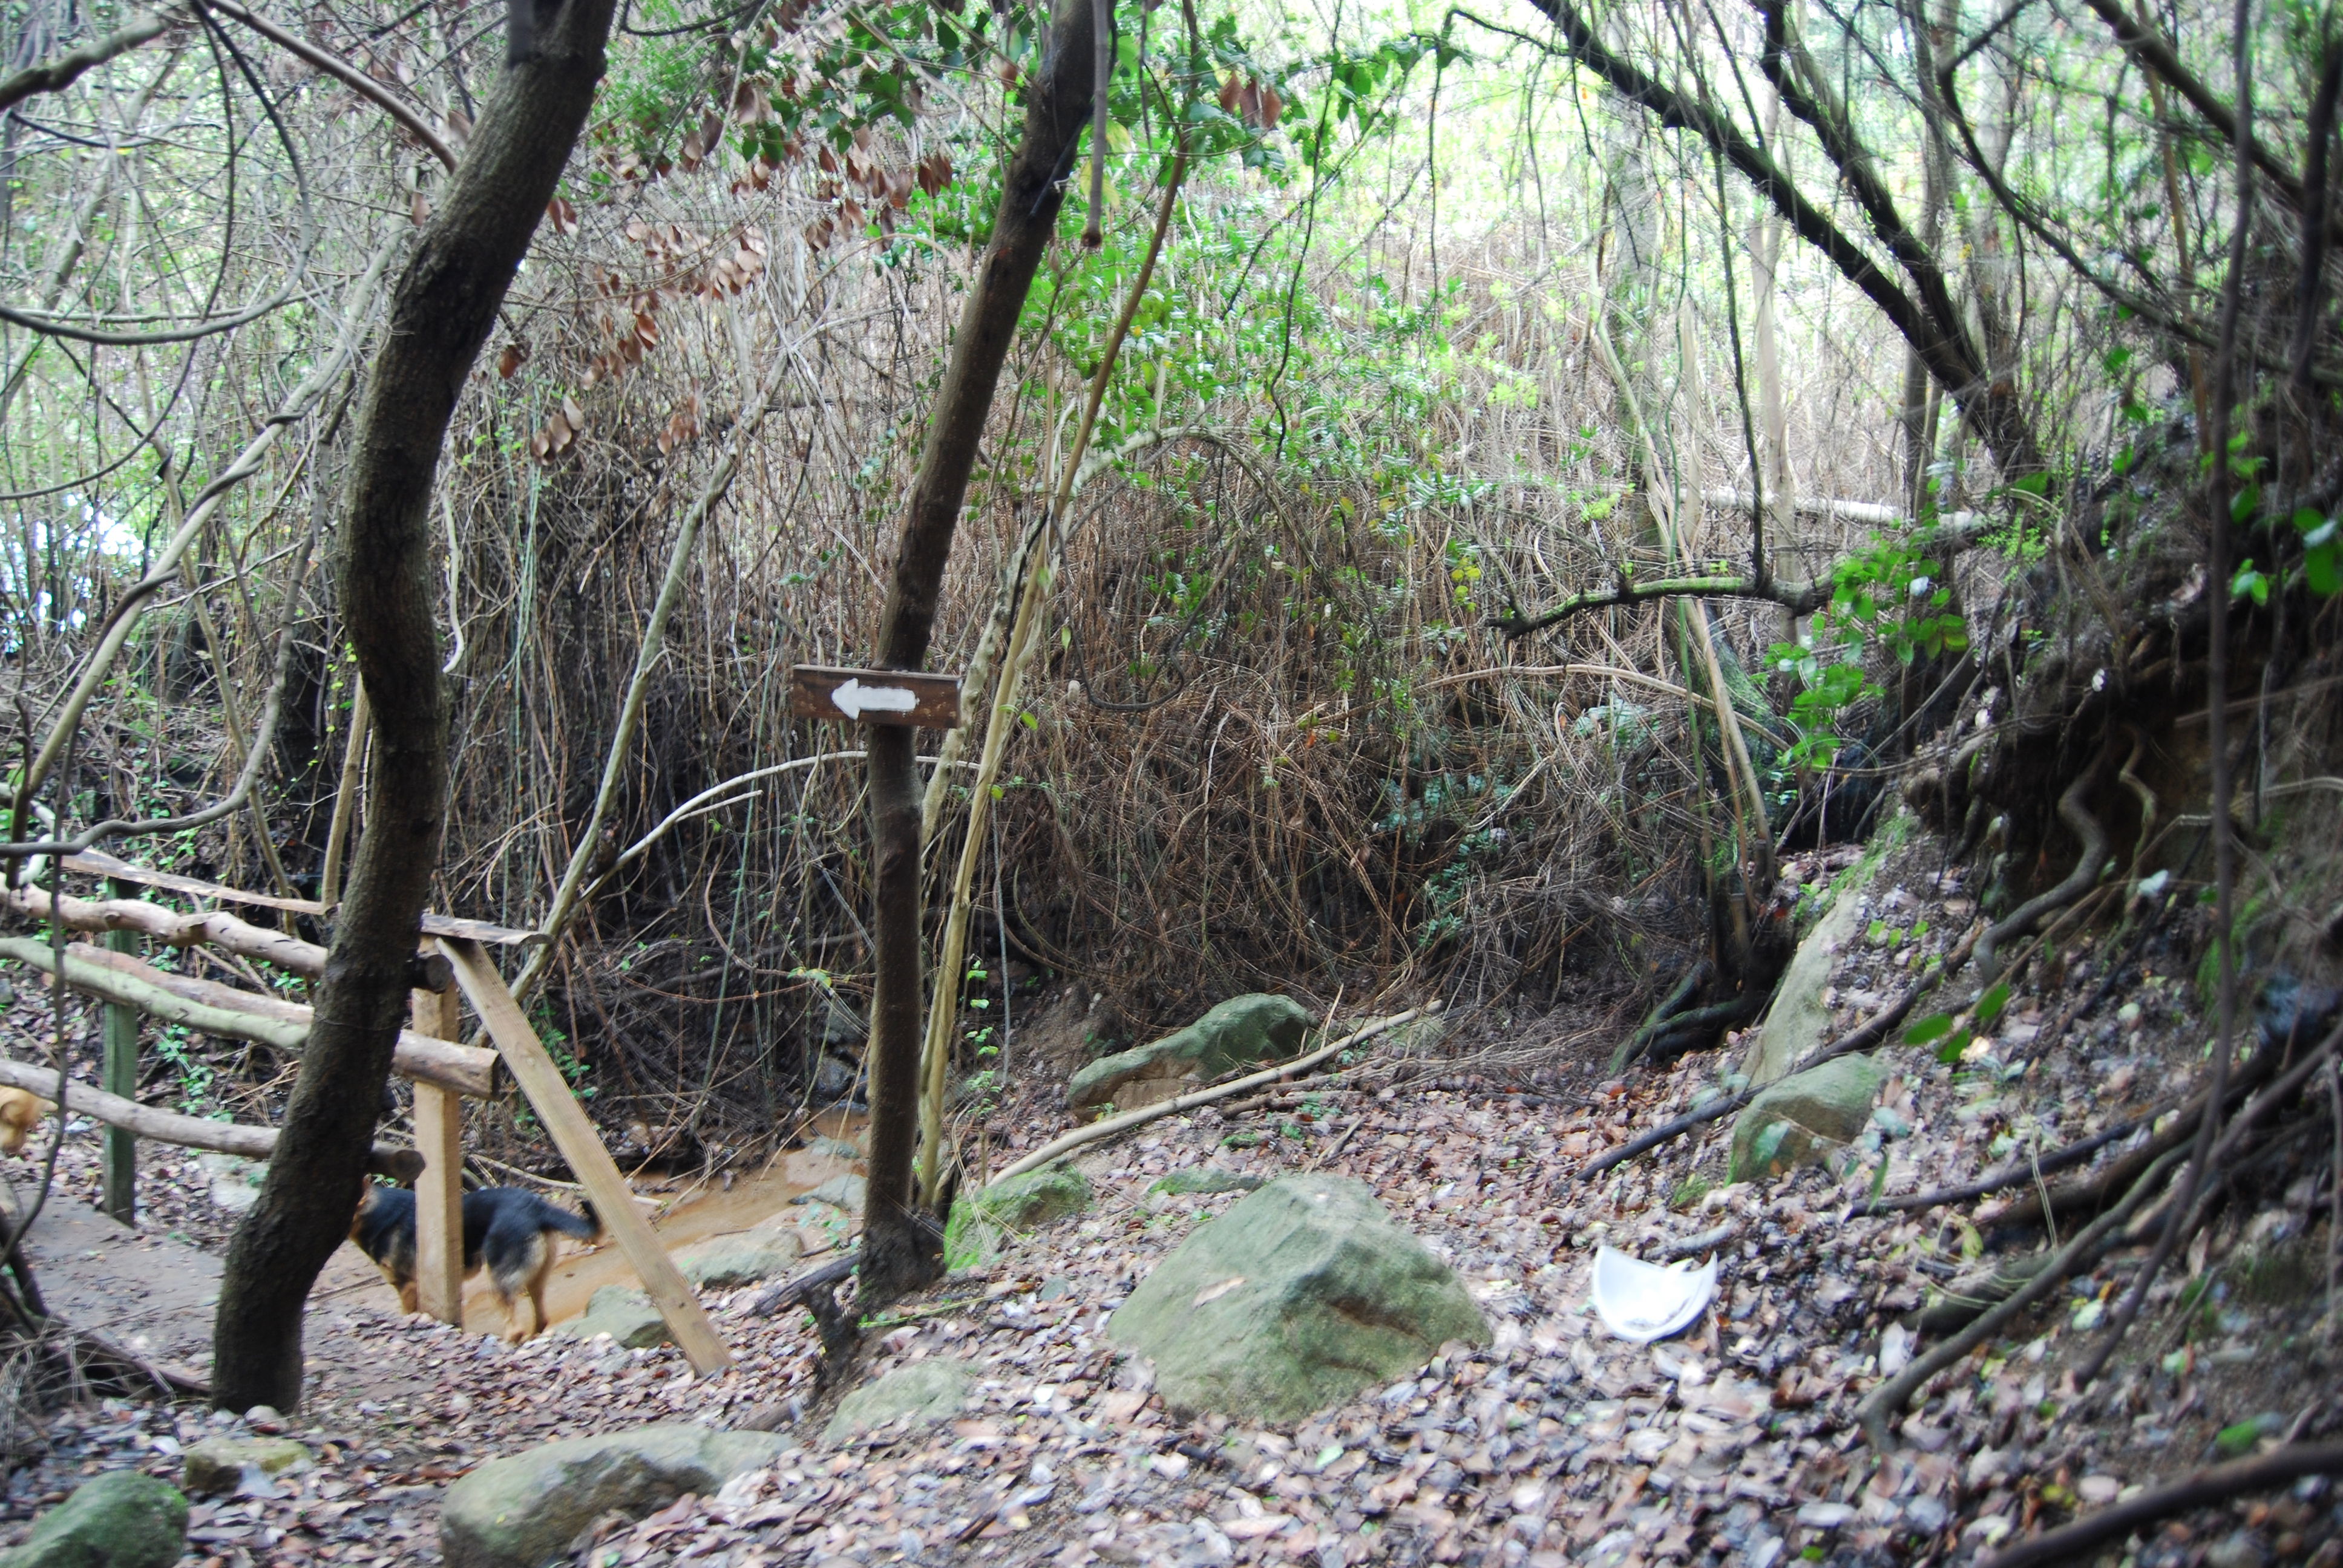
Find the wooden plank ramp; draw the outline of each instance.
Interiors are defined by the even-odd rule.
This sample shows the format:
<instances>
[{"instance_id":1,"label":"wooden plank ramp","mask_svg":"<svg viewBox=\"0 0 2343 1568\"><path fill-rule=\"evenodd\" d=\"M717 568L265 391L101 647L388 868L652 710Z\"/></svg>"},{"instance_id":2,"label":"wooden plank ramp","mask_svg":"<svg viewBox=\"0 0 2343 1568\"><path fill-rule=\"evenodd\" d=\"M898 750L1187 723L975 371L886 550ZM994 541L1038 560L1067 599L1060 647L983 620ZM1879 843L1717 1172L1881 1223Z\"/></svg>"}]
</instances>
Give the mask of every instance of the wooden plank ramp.
<instances>
[{"instance_id":1,"label":"wooden plank ramp","mask_svg":"<svg viewBox=\"0 0 2343 1568\"><path fill-rule=\"evenodd\" d=\"M506 1060L515 1079L663 1316L679 1348L698 1372L707 1376L729 1367L732 1359L698 1298L637 1208L632 1191L483 947L468 938L443 936L437 940L453 966L457 981Z\"/></svg>"}]
</instances>

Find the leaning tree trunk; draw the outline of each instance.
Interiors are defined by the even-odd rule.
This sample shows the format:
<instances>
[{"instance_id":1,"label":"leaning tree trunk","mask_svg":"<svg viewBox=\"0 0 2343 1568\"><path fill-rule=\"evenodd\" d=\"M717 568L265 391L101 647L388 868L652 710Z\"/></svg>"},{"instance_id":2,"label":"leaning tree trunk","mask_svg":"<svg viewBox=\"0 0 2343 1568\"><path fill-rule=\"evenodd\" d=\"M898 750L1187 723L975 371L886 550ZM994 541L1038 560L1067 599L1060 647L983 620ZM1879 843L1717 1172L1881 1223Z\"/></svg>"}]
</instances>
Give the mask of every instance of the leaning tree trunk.
<instances>
[{"instance_id":1,"label":"leaning tree trunk","mask_svg":"<svg viewBox=\"0 0 2343 1568\"><path fill-rule=\"evenodd\" d=\"M1064 174L1089 115L1093 81L1091 0L1055 0L1049 45L1031 91L1021 143L1009 169L990 244L962 314L906 515L878 641L878 663L914 670L923 663L959 514L1001 372L1043 250L1055 230ZM921 795L915 774L914 729L883 725L871 729L867 744L875 870L875 993L869 1055L872 1137L859 1289L865 1311L928 1282L940 1271L940 1230L918 1211L913 1194L923 996L920 943Z\"/></svg>"},{"instance_id":2,"label":"leaning tree trunk","mask_svg":"<svg viewBox=\"0 0 2343 1568\"><path fill-rule=\"evenodd\" d=\"M515 0L515 48L441 204L399 280L383 347L371 370L346 485L337 596L371 708L374 741L363 835L316 1001L314 1026L258 1201L236 1231L228 1251L215 1325L214 1402L226 1409L297 1407L302 1386L302 1305L320 1268L348 1230L407 997L423 908L437 860L447 786L447 719L429 555L428 504L446 430L458 397L583 125L601 74L613 0Z\"/></svg>"}]
</instances>

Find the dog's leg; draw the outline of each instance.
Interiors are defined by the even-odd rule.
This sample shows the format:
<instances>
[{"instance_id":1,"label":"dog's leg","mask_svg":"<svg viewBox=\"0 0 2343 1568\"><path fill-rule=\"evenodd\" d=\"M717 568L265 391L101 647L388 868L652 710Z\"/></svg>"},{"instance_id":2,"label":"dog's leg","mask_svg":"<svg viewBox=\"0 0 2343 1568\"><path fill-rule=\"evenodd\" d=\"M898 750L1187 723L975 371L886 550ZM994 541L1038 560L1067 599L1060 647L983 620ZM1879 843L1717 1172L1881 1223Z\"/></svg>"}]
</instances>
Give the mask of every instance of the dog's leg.
<instances>
[{"instance_id":1,"label":"dog's leg","mask_svg":"<svg viewBox=\"0 0 2343 1568\"><path fill-rule=\"evenodd\" d=\"M408 1280L398 1285L398 1291L402 1310L407 1314L416 1314L419 1310L419 1283L413 1280Z\"/></svg>"}]
</instances>

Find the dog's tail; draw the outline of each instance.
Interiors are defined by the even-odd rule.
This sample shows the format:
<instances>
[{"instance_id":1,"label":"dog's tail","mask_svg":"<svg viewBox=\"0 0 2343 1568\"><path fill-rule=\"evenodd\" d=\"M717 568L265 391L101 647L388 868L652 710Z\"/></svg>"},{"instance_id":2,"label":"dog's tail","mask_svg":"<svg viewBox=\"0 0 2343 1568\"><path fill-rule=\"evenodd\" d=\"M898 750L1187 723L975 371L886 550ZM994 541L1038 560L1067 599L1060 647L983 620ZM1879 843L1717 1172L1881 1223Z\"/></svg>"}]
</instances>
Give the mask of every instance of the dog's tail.
<instances>
[{"instance_id":1,"label":"dog's tail","mask_svg":"<svg viewBox=\"0 0 2343 1568\"><path fill-rule=\"evenodd\" d=\"M604 1229L600 1217L590 1200L581 1200L582 1214L574 1215L556 1205L547 1204L547 1221L551 1227L580 1241L597 1241L602 1236Z\"/></svg>"}]
</instances>

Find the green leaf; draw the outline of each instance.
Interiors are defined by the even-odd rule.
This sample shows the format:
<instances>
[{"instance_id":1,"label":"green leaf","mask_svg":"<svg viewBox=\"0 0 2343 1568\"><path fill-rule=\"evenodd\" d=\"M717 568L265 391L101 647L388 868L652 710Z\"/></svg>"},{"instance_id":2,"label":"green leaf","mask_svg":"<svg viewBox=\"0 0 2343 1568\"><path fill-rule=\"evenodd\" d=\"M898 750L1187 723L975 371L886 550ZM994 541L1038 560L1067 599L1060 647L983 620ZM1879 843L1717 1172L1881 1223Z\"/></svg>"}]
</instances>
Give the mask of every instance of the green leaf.
<instances>
[{"instance_id":1,"label":"green leaf","mask_svg":"<svg viewBox=\"0 0 2343 1568\"><path fill-rule=\"evenodd\" d=\"M1905 1033L1904 1042L1908 1045L1921 1045L1929 1043L1947 1035L1953 1030L1953 1020L1950 1014L1939 1012L1925 1018L1911 1025Z\"/></svg>"},{"instance_id":2,"label":"green leaf","mask_svg":"<svg viewBox=\"0 0 2343 1568\"><path fill-rule=\"evenodd\" d=\"M1756 1168L1763 1170L1770 1168L1790 1131L1792 1123L1783 1121L1771 1123L1762 1130L1751 1149Z\"/></svg>"},{"instance_id":3,"label":"green leaf","mask_svg":"<svg viewBox=\"0 0 2343 1568\"><path fill-rule=\"evenodd\" d=\"M2000 982L1991 988L1980 997L1975 1006L1974 1015L1977 1028L1989 1029L1996 1022L2010 999L2011 988L2007 982Z\"/></svg>"},{"instance_id":4,"label":"green leaf","mask_svg":"<svg viewBox=\"0 0 2343 1568\"><path fill-rule=\"evenodd\" d=\"M1963 1054L1975 1037L1971 1030L1965 1027L1955 1031L1936 1051L1936 1060L1945 1065L1956 1065L1961 1060Z\"/></svg>"}]
</instances>

